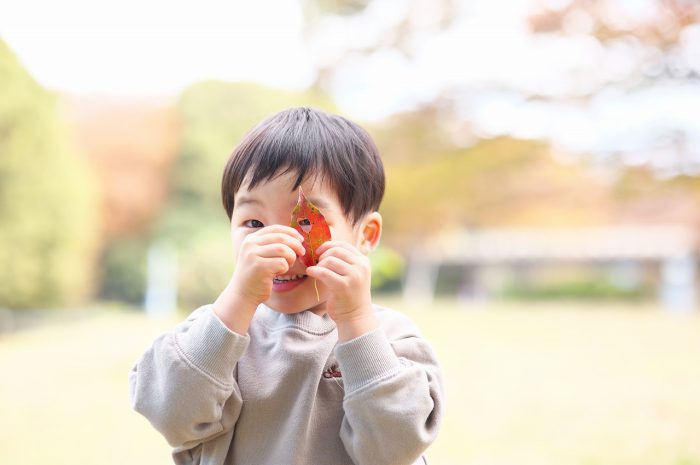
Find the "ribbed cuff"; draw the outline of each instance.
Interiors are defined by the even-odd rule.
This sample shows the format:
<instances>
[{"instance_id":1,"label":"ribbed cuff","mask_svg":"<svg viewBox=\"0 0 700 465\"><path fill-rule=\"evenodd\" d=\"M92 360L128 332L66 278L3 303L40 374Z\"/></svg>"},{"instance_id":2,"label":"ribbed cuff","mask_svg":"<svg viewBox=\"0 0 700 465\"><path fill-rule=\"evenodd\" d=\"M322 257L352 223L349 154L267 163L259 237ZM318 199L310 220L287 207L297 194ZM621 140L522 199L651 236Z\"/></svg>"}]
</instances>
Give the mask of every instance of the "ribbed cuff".
<instances>
[{"instance_id":1,"label":"ribbed cuff","mask_svg":"<svg viewBox=\"0 0 700 465\"><path fill-rule=\"evenodd\" d=\"M379 328L364 335L341 344L337 345L335 351L344 382L345 392L349 393L361 388L380 378L393 372L400 366L400 362L393 350L383 330Z\"/></svg>"},{"instance_id":2,"label":"ribbed cuff","mask_svg":"<svg viewBox=\"0 0 700 465\"><path fill-rule=\"evenodd\" d=\"M214 313L211 307L203 312L186 332L175 334L176 340L182 351L189 361L206 373L221 382L230 378L234 366L246 350L249 342L249 336L243 336L228 329Z\"/></svg>"}]
</instances>

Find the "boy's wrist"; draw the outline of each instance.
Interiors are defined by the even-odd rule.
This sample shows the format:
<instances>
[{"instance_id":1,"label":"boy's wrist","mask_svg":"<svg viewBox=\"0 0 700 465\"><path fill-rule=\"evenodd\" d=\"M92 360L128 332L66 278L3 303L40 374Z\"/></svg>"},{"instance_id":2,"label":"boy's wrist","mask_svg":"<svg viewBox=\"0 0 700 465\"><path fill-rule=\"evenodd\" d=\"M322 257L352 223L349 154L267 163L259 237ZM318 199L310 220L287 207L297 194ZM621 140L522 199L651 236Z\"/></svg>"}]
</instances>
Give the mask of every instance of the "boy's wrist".
<instances>
[{"instance_id":1,"label":"boy's wrist","mask_svg":"<svg viewBox=\"0 0 700 465\"><path fill-rule=\"evenodd\" d=\"M354 339L370 332L379 327L379 323L372 307L368 307L360 309L352 314L348 314L336 317L335 321L338 333L338 341L341 343Z\"/></svg>"},{"instance_id":2,"label":"boy's wrist","mask_svg":"<svg viewBox=\"0 0 700 465\"><path fill-rule=\"evenodd\" d=\"M242 335L246 334L253 316L259 303L248 298L236 290L235 286L230 282L213 304L213 310L216 315L228 329Z\"/></svg>"}]
</instances>

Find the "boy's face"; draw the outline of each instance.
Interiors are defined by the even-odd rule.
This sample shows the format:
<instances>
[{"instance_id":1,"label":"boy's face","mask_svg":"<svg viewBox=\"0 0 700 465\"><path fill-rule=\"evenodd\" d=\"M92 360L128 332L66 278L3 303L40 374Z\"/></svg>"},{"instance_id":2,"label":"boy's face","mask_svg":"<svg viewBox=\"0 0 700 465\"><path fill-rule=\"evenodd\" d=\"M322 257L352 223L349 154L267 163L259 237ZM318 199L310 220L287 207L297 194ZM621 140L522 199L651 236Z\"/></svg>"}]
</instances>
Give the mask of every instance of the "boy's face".
<instances>
[{"instance_id":1,"label":"boy's face","mask_svg":"<svg viewBox=\"0 0 700 465\"><path fill-rule=\"evenodd\" d=\"M293 189L296 173L286 173L266 182L261 182L251 190L245 181L235 196L231 224L231 232L234 254L236 258L242 242L247 235L263 227L276 224L289 225L292 211L298 200L298 191ZM344 214L334 191L324 183L307 180L301 186L307 199L318 207L329 225L332 239L359 246L361 220L355 228ZM280 285L273 285L271 296L264 304L281 313L295 313L309 309L317 313L324 313L326 294L323 284L318 280L317 285L320 297L320 303L317 297L313 278L305 278ZM306 266L298 256L294 264L284 276L305 275Z\"/></svg>"}]
</instances>

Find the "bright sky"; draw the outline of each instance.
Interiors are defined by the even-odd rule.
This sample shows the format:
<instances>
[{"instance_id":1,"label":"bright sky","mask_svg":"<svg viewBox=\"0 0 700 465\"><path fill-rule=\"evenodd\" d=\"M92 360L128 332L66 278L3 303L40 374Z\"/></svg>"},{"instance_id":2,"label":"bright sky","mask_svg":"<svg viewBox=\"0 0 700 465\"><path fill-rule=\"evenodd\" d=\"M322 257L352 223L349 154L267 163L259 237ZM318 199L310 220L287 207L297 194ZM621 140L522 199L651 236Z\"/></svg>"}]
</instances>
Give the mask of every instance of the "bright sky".
<instances>
[{"instance_id":1,"label":"bright sky","mask_svg":"<svg viewBox=\"0 0 700 465\"><path fill-rule=\"evenodd\" d=\"M631 152L631 162L642 162L667 149L669 134L679 128L692 155L700 160L700 85L663 85L632 92L614 89L602 92L584 106L569 97L583 95L628 75L636 65L637 44L623 41L605 47L589 34L592 21L584 15L565 19L566 37L532 36L525 22L535 3L558 9L571 0L463 0L451 30L437 29L433 0L374 0L362 14L350 20L329 18L318 26L316 40L303 41L301 8L295 0L202 0L180 3L163 0L3 0L0 4L0 34L40 84L55 90L83 93L175 95L189 84L203 79L250 80L284 88L301 89L312 83L316 66L342 60L330 89L344 114L369 122L435 98L445 89L458 89L456 100L463 116L486 135L511 134L522 137L549 138L568 151ZM417 33L413 59L389 48L369 55L342 56L348 50L377 42L406 13ZM603 13L611 21L627 26L657 16L655 0L609 0ZM700 73L700 24L684 29L680 57L693 71ZM524 100L529 92L552 97L553 103Z\"/></svg>"},{"instance_id":2,"label":"bright sky","mask_svg":"<svg viewBox=\"0 0 700 465\"><path fill-rule=\"evenodd\" d=\"M41 84L52 89L82 93L138 94L173 94L195 81L207 78L230 80L248 79L288 88L304 88L312 80L311 65L303 51L300 34L302 21L301 12L296 1L244 0L181 2L158 0L122 0L118 1L90 0L6 0L0 4L0 37L7 41L23 63Z\"/></svg>"}]
</instances>

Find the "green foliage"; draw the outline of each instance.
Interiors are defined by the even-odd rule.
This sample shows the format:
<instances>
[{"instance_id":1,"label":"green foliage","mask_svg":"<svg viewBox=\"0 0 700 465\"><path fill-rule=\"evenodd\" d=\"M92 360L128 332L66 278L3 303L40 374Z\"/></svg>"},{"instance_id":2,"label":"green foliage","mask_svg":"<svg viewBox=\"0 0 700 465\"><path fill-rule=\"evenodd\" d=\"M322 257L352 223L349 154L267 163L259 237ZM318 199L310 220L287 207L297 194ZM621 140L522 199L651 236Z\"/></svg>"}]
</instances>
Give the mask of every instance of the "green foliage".
<instances>
[{"instance_id":1,"label":"green foliage","mask_svg":"<svg viewBox=\"0 0 700 465\"><path fill-rule=\"evenodd\" d=\"M178 306L188 312L201 305L213 302L226 286L232 274L234 262L229 237L229 230L225 227L215 227L209 226L200 228L178 252Z\"/></svg>"},{"instance_id":2,"label":"green foliage","mask_svg":"<svg viewBox=\"0 0 700 465\"><path fill-rule=\"evenodd\" d=\"M143 302L145 291L147 275L147 260L148 246L146 238L142 237L122 238L110 242L103 252L102 267L103 272L102 285L100 292L100 298L108 300L116 300L139 305Z\"/></svg>"},{"instance_id":3,"label":"green foliage","mask_svg":"<svg viewBox=\"0 0 700 465\"><path fill-rule=\"evenodd\" d=\"M177 280L178 306L187 313L193 309L207 303L211 303L225 287L231 275L233 262L229 241L229 234L225 224L214 226L212 221L203 221L195 231L185 239L180 235L170 237L177 251ZM136 236L114 240L107 246L102 259L103 278L100 299L122 301L138 306L144 302L148 277L148 257L151 238L145 236ZM184 221L186 217L182 216L177 220Z\"/></svg>"},{"instance_id":4,"label":"green foliage","mask_svg":"<svg viewBox=\"0 0 700 465\"><path fill-rule=\"evenodd\" d=\"M546 157L542 143L505 138L483 141L473 147L462 149L447 146L443 143L432 147L422 145L421 140L428 142L432 139L418 131L403 133L380 134L377 141L386 160L387 184L385 197L380 211L384 217L387 235L419 235L432 233L448 227L461 227L468 225L498 224L518 200L514 191L524 185L520 178L523 168ZM410 146L410 151L403 150L403 144Z\"/></svg>"},{"instance_id":5,"label":"green foliage","mask_svg":"<svg viewBox=\"0 0 700 465\"><path fill-rule=\"evenodd\" d=\"M385 246L379 246L374 250L370 256L372 269L372 288L376 291L382 291L396 286L399 282L405 267L405 260L399 253Z\"/></svg>"},{"instance_id":6,"label":"green foliage","mask_svg":"<svg viewBox=\"0 0 700 465\"><path fill-rule=\"evenodd\" d=\"M645 288L622 288L613 284L601 277L592 278L549 283L532 283L512 282L502 290L501 297L508 299L523 300L557 300L561 299L568 300L574 299L578 300L599 299L640 299L648 296Z\"/></svg>"},{"instance_id":7,"label":"green foliage","mask_svg":"<svg viewBox=\"0 0 700 465\"><path fill-rule=\"evenodd\" d=\"M696 460L690 457L685 457L678 459L675 463L675 465L700 465L700 459Z\"/></svg>"},{"instance_id":8,"label":"green foliage","mask_svg":"<svg viewBox=\"0 0 700 465\"><path fill-rule=\"evenodd\" d=\"M0 40L0 284L0 306L19 308L39 306L54 306L76 301L88 295L92 286L92 261L97 235L97 222L94 184L85 163L72 152L56 112L56 97L39 86L23 68L8 47Z\"/></svg>"},{"instance_id":9,"label":"green foliage","mask_svg":"<svg viewBox=\"0 0 700 465\"><path fill-rule=\"evenodd\" d=\"M301 4L304 14L306 26L312 26L321 19L329 15L351 16L360 13L365 10L371 1L369 0L302 0Z\"/></svg>"},{"instance_id":10,"label":"green foliage","mask_svg":"<svg viewBox=\"0 0 700 465\"><path fill-rule=\"evenodd\" d=\"M610 182L586 167L582 160L563 162L552 156L552 150L545 141L500 137L469 141L446 122L455 116L440 114L438 109L428 107L395 116L371 129L385 163L387 178L386 194L380 210L384 218L386 238L395 246L418 240L446 229L470 227L510 227L526 225L551 226L586 226L609 221L612 200Z\"/></svg>"}]
</instances>

